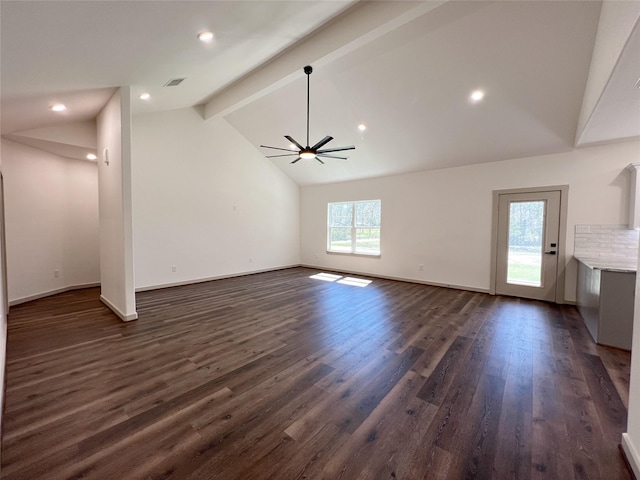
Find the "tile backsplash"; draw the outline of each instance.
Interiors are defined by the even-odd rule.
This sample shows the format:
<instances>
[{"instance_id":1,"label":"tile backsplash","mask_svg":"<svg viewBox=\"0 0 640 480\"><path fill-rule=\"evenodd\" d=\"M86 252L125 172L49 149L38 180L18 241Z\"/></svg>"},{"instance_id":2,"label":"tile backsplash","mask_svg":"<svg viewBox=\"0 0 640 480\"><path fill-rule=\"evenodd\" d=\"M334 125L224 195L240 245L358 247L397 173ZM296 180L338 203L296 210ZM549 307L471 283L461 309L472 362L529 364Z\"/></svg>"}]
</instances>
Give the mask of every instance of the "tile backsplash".
<instances>
[{"instance_id":1,"label":"tile backsplash","mask_svg":"<svg viewBox=\"0 0 640 480\"><path fill-rule=\"evenodd\" d=\"M574 248L574 255L592 258L594 257L599 258L603 257L612 258L638 258L638 251L639 231L631 229L626 225L575 225Z\"/></svg>"}]
</instances>

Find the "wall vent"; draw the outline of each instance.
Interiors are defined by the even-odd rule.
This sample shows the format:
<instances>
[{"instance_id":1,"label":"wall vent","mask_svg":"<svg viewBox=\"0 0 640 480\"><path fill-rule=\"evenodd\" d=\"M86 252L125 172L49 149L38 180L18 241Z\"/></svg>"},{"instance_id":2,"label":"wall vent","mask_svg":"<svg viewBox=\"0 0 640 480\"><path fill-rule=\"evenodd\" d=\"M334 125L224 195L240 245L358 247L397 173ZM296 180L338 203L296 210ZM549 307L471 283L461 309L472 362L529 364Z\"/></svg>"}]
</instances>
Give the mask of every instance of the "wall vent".
<instances>
[{"instance_id":1,"label":"wall vent","mask_svg":"<svg viewBox=\"0 0 640 480\"><path fill-rule=\"evenodd\" d=\"M166 87L172 87L180 85L185 79L186 78L175 78L170 80L163 86Z\"/></svg>"}]
</instances>

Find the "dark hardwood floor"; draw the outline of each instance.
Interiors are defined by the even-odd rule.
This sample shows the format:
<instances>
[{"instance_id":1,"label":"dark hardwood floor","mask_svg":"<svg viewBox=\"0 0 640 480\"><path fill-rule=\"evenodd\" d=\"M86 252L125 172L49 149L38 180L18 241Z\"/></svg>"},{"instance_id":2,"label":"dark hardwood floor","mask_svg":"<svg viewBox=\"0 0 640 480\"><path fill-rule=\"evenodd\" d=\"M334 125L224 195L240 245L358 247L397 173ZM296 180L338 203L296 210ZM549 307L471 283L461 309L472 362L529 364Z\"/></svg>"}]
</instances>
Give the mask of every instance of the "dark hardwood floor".
<instances>
[{"instance_id":1,"label":"dark hardwood floor","mask_svg":"<svg viewBox=\"0 0 640 480\"><path fill-rule=\"evenodd\" d=\"M11 308L9 319L6 404L3 422L2 479L316 479L630 479L617 445L626 426L630 354L594 345L574 307L377 279L364 288L309 278L318 271L297 268L137 294L138 321L123 324L99 302L97 288L66 293Z\"/></svg>"}]
</instances>

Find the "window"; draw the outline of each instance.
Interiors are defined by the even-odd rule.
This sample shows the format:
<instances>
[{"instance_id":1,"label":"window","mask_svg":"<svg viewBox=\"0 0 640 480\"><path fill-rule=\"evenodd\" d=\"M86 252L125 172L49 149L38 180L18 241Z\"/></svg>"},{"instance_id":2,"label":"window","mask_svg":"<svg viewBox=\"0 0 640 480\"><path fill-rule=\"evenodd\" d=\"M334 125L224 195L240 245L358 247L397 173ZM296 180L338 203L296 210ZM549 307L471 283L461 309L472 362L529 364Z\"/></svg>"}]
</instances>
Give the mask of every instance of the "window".
<instances>
[{"instance_id":1,"label":"window","mask_svg":"<svg viewBox=\"0 0 640 480\"><path fill-rule=\"evenodd\" d=\"M381 205L381 200L328 203L328 252L380 255Z\"/></svg>"}]
</instances>

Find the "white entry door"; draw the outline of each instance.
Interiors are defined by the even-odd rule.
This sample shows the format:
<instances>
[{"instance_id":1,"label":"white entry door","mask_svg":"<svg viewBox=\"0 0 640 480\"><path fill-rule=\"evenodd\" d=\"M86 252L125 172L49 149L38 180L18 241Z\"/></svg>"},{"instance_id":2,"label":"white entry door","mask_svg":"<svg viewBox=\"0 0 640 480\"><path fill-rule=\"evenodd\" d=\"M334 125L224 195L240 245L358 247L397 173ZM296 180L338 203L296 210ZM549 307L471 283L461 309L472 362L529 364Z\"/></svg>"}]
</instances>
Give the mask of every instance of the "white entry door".
<instances>
[{"instance_id":1,"label":"white entry door","mask_svg":"<svg viewBox=\"0 0 640 480\"><path fill-rule=\"evenodd\" d=\"M558 270L558 258L561 191L547 191L543 192L500 194L498 201L498 228L496 266L496 293L520 297L556 302L556 286Z\"/></svg>"}]
</instances>

